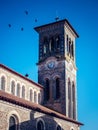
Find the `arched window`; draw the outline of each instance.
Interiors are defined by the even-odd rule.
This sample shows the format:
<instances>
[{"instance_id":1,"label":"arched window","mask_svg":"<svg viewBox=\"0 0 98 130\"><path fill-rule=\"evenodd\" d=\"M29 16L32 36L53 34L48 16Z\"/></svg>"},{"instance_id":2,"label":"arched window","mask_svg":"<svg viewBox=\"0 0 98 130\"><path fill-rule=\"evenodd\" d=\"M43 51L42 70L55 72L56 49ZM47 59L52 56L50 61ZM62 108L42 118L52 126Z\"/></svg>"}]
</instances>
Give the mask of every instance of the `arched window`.
<instances>
[{"instance_id":1,"label":"arched window","mask_svg":"<svg viewBox=\"0 0 98 130\"><path fill-rule=\"evenodd\" d=\"M1 90L5 90L5 88L6 80L4 76L2 76L1 79Z\"/></svg>"},{"instance_id":2,"label":"arched window","mask_svg":"<svg viewBox=\"0 0 98 130\"><path fill-rule=\"evenodd\" d=\"M43 50L44 56L47 52L47 49L45 44L44 43Z\"/></svg>"},{"instance_id":3,"label":"arched window","mask_svg":"<svg viewBox=\"0 0 98 130\"><path fill-rule=\"evenodd\" d=\"M15 94L15 81L11 81L11 92L14 96Z\"/></svg>"},{"instance_id":4,"label":"arched window","mask_svg":"<svg viewBox=\"0 0 98 130\"><path fill-rule=\"evenodd\" d=\"M56 99L60 98L60 79L58 78L56 78Z\"/></svg>"},{"instance_id":5,"label":"arched window","mask_svg":"<svg viewBox=\"0 0 98 130\"><path fill-rule=\"evenodd\" d=\"M74 130L73 126L70 130Z\"/></svg>"},{"instance_id":6,"label":"arched window","mask_svg":"<svg viewBox=\"0 0 98 130\"><path fill-rule=\"evenodd\" d=\"M25 86L23 84L22 89L22 98L25 98Z\"/></svg>"},{"instance_id":7,"label":"arched window","mask_svg":"<svg viewBox=\"0 0 98 130\"><path fill-rule=\"evenodd\" d=\"M21 84L17 83L17 96L21 97L20 96L20 85Z\"/></svg>"},{"instance_id":8,"label":"arched window","mask_svg":"<svg viewBox=\"0 0 98 130\"><path fill-rule=\"evenodd\" d=\"M71 83L69 78L68 81L68 116L71 117Z\"/></svg>"},{"instance_id":9,"label":"arched window","mask_svg":"<svg viewBox=\"0 0 98 130\"><path fill-rule=\"evenodd\" d=\"M34 102L37 103L37 94L35 90L34 93Z\"/></svg>"},{"instance_id":10,"label":"arched window","mask_svg":"<svg viewBox=\"0 0 98 130\"><path fill-rule=\"evenodd\" d=\"M33 92L31 88L30 90L30 101L32 101L33 96Z\"/></svg>"},{"instance_id":11,"label":"arched window","mask_svg":"<svg viewBox=\"0 0 98 130\"><path fill-rule=\"evenodd\" d=\"M58 125L56 130L62 130L61 126L59 125Z\"/></svg>"},{"instance_id":12,"label":"arched window","mask_svg":"<svg viewBox=\"0 0 98 130\"><path fill-rule=\"evenodd\" d=\"M69 38L69 52L71 58L71 38Z\"/></svg>"},{"instance_id":13,"label":"arched window","mask_svg":"<svg viewBox=\"0 0 98 130\"><path fill-rule=\"evenodd\" d=\"M9 120L9 129L7 130L18 130L18 126L16 117L13 115L12 115Z\"/></svg>"},{"instance_id":14,"label":"arched window","mask_svg":"<svg viewBox=\"0 0 98 130\"><path fill-rule=\"evenodd\" d=\"M49 79L46 79L45 88L45 94L44 92L45 96L45 100L48 101L50 96L50 86Z\"/></svg>"},{"instance_id":15,"label":"arched window","mask_svg":"<svg viewBox=\"0 0 98 130\"><path fill-rule=\"evenodd\" d=\"M69 45L68 34L66 39L67 45L67 54L69 54Z\"/></svg>"},{"instance_id":16,"label":"arched window","mask_svg":"<svg viewBox=\"0 0 98 130\"><path fill-rule=\"evenodd\" d=\"M75 106L75 86L73 81L72 84L72 104L73 102L72 114L73 119L76 119Z\"/></svg>"},{"instance_id":17,"label":"arched window","mask_svg":"<svg viewBox=\"0 0 98 130\"><path fill-rule=\"evenodd\" d=\"M72 100L74 103L75 99L75 89L74 82L72 82Z\"/></svg>"},{"instance_id":18,"label":"arched window","mask_svg":"<svg viewBox=\"0 0 98 130\"><path fill-rule=\"evenodd\" d=\"M48 42L47 37L44 38L43 49L43 54L45 55L48 51Z\"/></svg>"},{"instance_id":19,"label":"arched window","mask_svg":"<svg viewBox=\"0 0 98 130\"><path fill-rule=\"evenodd\" d=\"M40 105L41 101L41 95L42 94L38 93L38 102Z\"/></svg>"},{"instance_id":20,"label":"arched window","mask_svg":"<svg viewBox=\"0 0 98 130\"><path fill-rule=\"evenodd\" d=\"M40 119L37 124L37 130L45 130L45 128L44 124Z\"/></svg>"},{"instance_id":21,"label":"arched window","mask_svg":"<svg viewBox=\"0 0 98 130\"><path fill-rule=\"evenodd\" d=\"M73 52L71 52L73 59L74 57L74 49L73 40L71 46L71 51Z\"/></svg>"},{"instance_id":22,"label":"arched window","mask_svg":"<svg viewBox=\"0 0 98 130\"><path fill-rule=\"evenodd\" d=\"M49 45L49 49L50 53L52 51L54 51L55 46L53 36L50 40Z\"/></svg>"},{"instance_id":23,"label":"arched window","mask_svg":"<svg viewBox=\"0 0 98 130\"><path fill-rule=\"evenodd\" d=\"M56 51L59 51L60 47L60 37L58 35L55 39L56 45Z\"/></svg>"}]
</instances>

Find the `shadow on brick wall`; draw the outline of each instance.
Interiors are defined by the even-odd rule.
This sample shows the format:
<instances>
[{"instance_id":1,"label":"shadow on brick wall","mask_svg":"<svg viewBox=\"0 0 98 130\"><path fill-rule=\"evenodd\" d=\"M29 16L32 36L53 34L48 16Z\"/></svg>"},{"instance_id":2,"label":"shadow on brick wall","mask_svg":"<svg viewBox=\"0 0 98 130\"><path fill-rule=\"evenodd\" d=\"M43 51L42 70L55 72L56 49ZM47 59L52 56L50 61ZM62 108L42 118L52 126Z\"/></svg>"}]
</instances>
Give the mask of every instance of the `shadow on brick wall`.
<instances>
[{"instance_id":1,"label":"shadow on brick wall","mask_svg":"<svg viewBox=\"0 0 98 130\"><path fill-rule=\"evenodd\" d=\"M43 121L44 123L44 129L43 130L60 130L60 129L57 129L57 126L59 126L59 122L57 122L55 121L52 113L49 115L44 114L33 111L31 111L30 114L30 120L24 121L26 122L22 122L19 124L16 125L18 126L14 126L10 127L10 129L8 130L16 130L15 127L17 127L17 130L42 130L41 128L37 128L38 123L39 121ZM64 130L62 127L61 130L63 130Z\"/></svg>"}]
</instances>

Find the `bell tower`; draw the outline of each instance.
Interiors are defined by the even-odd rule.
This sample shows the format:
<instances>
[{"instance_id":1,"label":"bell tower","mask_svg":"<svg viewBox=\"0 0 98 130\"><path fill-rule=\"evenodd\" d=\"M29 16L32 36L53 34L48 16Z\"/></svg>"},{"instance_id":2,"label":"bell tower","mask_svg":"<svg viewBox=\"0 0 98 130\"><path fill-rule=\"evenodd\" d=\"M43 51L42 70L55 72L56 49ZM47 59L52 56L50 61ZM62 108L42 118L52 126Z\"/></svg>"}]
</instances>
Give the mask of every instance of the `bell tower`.
<instances>
[{"instance_id":1,"label":"bell tower","mask_svg":"<svg viewBox=\"0 0 98 130\"><path fill-rule=\"evenodd\" d=\"M70 118L77 120L77 96L76 91L77 93L76 86L76 71L75 52L75 40L78 36L78 35L66 18L63 20L41 26L35 28L35 29L39 34L39 52L38 71L38 83L44 86L44 100L43 104L47 107L63 114Z\"/></svg>"}]
</instances>

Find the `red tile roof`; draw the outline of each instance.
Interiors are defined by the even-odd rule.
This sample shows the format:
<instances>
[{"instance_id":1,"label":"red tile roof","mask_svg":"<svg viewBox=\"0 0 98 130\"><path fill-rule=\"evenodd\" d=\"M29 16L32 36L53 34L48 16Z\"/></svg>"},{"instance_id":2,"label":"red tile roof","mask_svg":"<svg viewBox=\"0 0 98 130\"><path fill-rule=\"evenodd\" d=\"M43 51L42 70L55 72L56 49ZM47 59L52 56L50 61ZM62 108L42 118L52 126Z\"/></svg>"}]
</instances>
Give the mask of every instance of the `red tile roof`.
<instances>
[{"instance_id":1,"label":"red tile roof","mask_svg":"<svg viewBox=\"0 0 98 130\"><path fill-rule=\"evenodd\" d=\"M0 100L1 100L12 103L13 104L15 104L29 109L44 113L44 114L48 114L48 115L56 117L67 121L72 122L79 125L83 125L83 124L75 120L69 118L62 114L47 108L41 105L34 103L31 102L24 99L18 97L11 94L9 94L1 90L0 91Z\"/></svg>"},{"instance_id":2,"label":"red tile roof","mask_svg":"<svg viewBox=\"0 0 98 130\"><path fill-rule=\"evenodd\" d=\"M39 85L41 84L36 83L33 81L22 75L13 70L2 64L0 64L0 67L7 70L8 71L18 76L31 83L37 86L37 87L41 87L39 88L43 89L43 86Z\"/></svg>"}]
</instances>

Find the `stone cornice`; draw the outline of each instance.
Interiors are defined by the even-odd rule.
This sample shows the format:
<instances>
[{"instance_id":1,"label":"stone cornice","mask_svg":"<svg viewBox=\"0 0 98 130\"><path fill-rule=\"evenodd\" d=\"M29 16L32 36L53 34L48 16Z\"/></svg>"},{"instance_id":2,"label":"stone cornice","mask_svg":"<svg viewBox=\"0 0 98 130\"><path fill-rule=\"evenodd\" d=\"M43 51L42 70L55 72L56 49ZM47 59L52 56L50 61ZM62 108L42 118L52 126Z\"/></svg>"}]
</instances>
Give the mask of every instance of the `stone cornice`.
<instances>
[{"instance_id":1,"label":"stone cornice","mask_svg":"<svg viewBox=\"0 0 98 130\"><path fill-rule=\"evenodd\" d=\"M34 110L48 115L53 116L57 118L65 120L79 125L83 125L83 124L77 121L67 117L64 115L60 113L50 109L38 104L36 104L26 100L13 95L5 92L1 90L0 91L0 100L2 100L16 105L24 107L28 109Z\"/></svg>"}]
</instances>

